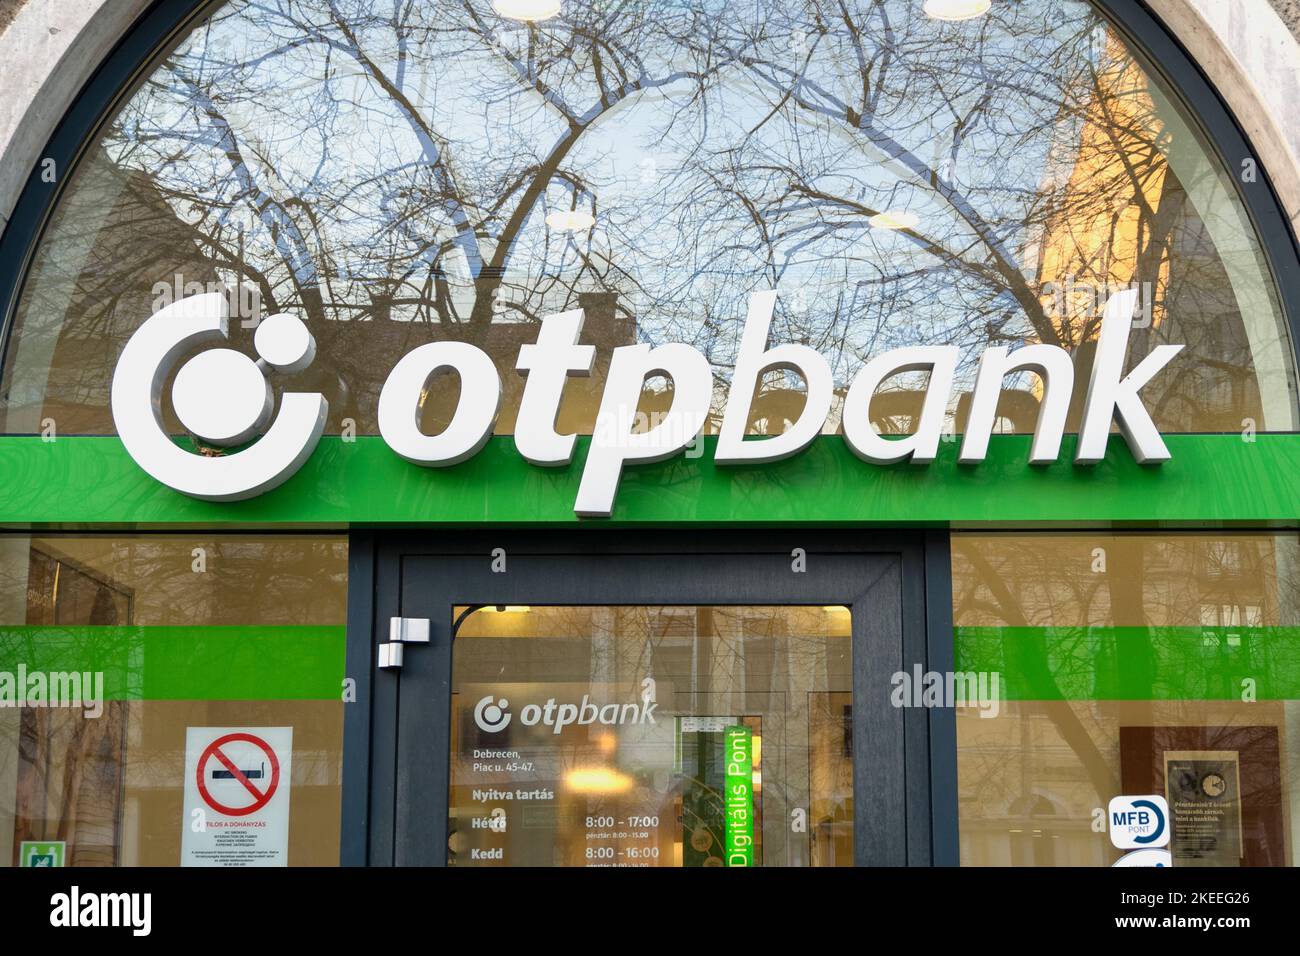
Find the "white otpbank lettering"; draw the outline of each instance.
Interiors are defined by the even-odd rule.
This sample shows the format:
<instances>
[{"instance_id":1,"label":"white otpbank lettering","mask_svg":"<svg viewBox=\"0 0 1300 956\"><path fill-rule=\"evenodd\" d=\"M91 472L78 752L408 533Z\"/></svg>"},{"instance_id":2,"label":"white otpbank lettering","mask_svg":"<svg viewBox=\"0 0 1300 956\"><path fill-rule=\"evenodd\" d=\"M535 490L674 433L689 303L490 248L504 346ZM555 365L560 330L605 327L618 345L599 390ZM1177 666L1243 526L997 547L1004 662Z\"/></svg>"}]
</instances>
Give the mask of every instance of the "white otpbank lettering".
<instances>
[{"instance_id":1,"label":"white otpbank lettering","mask_svg":"<svg viewBox=\"0 0 1300 956\"><path fill-rule=\"evenodd\" d=\"M250 498L282 484L309 458L322 433L328 406L320 394L285 392L277 414L268 374L298 371L312 361L316 344L303 322L287 314L264 318L254 338L260 362L225 347L199 352L179 369L173 387L173 406L183 425L213 446L248 446L225 455L201 456L184 451L162 430L162 390L177 360L196 346L227 338L227 298L214 292L181 300L152 316L128 341L114 375L111 404L119 435L131 456L155 479L189 496L220 501ZM666 460L695 443L714 403L714 376L708 359L689 344L633 345L614 348L574 507L577 515L610 516L625 466ZM833 377L826 359L806 344L767 344L777 293L766 291L752 294L714 457L719 467L774 462L799 453L820 434L834 399ZM379 433L396 454L423 467L447 467L476 455L493 434L502 397L500 377L488 353L468 342L442 341L418 346L397 362L382 388L378 409ZM891 350L868 360L849 386L842 410L843 438L855 455L872 464L931 463L937 456L961 351L955 346L914 346ZM1159 464L1171 456L1138 393L1184 346L1160 345L1124 376L1136 290L1123 290L1108 299L1089 379L1075 460L1080 465L1096 464L1105 454L1112 422L1117 422L1130 451L1139 463ZM535 466L562 467L571 463L577 436L557 431L557 418L567 378L591 374L595 347L578 344L584 311L574 310L543 318L535 343L521 346L515 368L526 379L513 437L520 455ZM1016 350L989 348L980 360L959 462L979 463L986 455L1005 376L1030 371L1042 381L1042 397L1028 462L1047 464L1058 458L1074 383L1074 360L1063 347L1036 343ZM753 394L766 371L795 371L806 383L806 400L797 420L772 437L746 436ZM869 411L881 384L908 371L929 373L922 407L912 435L887 438L875 431ZM448 426L434 436L422 431L421 415L433 376L454 371L460 380L460 395ZM670 407L646 426L637 410L647 381L658 377L672 381Z\"/></svg>"},{"instance_id":2,"label":"white otpbank lettering","mask_svg":"<svg viewBox=\"0 0 1300 956\"><path fill-rule=\"evenodd\" d=\"M615 348L591 443L575 502L575 513L586 516L609 516L624 464L662 461L681 451L698 436L707 418L712 392L712 374L708 362L699 351L685 344L670 343L653 348L645 344ZM670 408L647 431L636 431L637 410L645 380L662 374L674 382Z\"/></svg>"},{"instance_id":3,"label":"white otpbank lettering","mask_svg":"<svg viewBox=\"0 0 1300 956\"><path fill-rule=\"evenodd\" d=\"M767 348L771 318L778 294L770 291L752 295L715 454L715 461L720 464L767 463L790 457L807 447L819 434L830 411L834 395L833 377L827 360L808 345L788 343ZM753 397L764 373L773 370L794 371L802 377L806 386L806 399L798 420L777 435L760 440L744 441Z\"/></svg>"},{"instance_id":4,"label":"white otpbank lettering","mask_svg":"<svg viewBox=\"0 0 1300 956\"><path fill-rule=\"evenodd\" d=\"M658 704L652 697L644 697L640 702L626 703L600 703L591 701L589 695L584 695L579 702L557 702L555 698L549 698L543 703L530 703L523 706L519 714L520 723L529 727L539 725L552 728L552 734L559 735L568 726L644 724L656 725L655 712ZM513 715L509 710L509 700L490 694L478 701L473 712L475 723L484 733L495 733L505 730L511 723Z\"/></svg>"},{"instance_id":5,"label":"white otpbank lettering","mask_svg":"<svg viewBox=\"0 0 1300 956\"><path fill-rule=\"evenodd\" d=\"M535 344L526 344L520 347L516 368L526 379L515 429L514 440L519 453L532 464L547 466L561 466L570 464L577 436L557 434L556 426L563 390L569 376L588 376L595 359L595 346L577 344L584 321L584 311L576 310L550 316L543 321Z\"/></svg>"}]
</instances>

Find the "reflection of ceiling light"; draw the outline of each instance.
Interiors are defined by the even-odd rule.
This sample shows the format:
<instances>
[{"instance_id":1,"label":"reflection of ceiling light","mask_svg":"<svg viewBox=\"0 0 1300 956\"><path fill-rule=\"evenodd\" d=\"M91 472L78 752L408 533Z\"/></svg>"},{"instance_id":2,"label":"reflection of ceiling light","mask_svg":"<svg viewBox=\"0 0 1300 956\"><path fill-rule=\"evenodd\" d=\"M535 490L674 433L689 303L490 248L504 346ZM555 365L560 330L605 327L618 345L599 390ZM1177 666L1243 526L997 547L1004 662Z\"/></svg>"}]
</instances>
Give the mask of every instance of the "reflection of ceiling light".
<instances>
[{"instance_id":1,"label":"reflection of ceiling light","mask_svg":"<svg viewBox=\"0 0 1300 956\"><path fill-rule=\"evenodd\" d=\"M905 230L914 228L919 222L919 217L912 213L900 210L886 210L871 216L869 222L872 228L892 230Z\"/></svg>"},{"instance_id":2,"label":"reflection of ceiling light","mask_svg":"<svg viewBox=\"0 0 1300 956\"><path fill-rule=\"evenodd\" d=\"M618 793L627 791L633 786L634 780L629 776L608 768L588 768L573 770L567 773L564 779L566 787L573 791L583 793Z\"/></svg>"},{"instance_id":3,"label":"reflection of ceiling light","mask_svg":"<svg viewBox=\"0 0 1300 956\"><path fill-rule=\"evenodd\" d=\"M520 606L494 605L485 607L481 609L484 613L526 613L531 611L531 606Z\"/></svg>"},{"instance_id":4,"label":"reflection of ceiling light","mask_svg":"<svg viewBox=\"0 0 1300 956\"><path fill-rule=\"evenodd\" d=\"M925 0L923 8L925 13L933 19L948 21L959 21L971 19L983 15L990 9L991 0Z\"/></svg>"},{"instance_id":5,"label":"reflection of ceiling light","mask_svg":"<svg viewBox=\"0 0 1300 956\"><path fill-rule=\"evenodd\" d=\"M545 221L550 229L557 232L581 232L591 229L595 222L595 218L587 212L579 210L560 210L548 214Z\"/></svg>"},{"instance_id":6,"label":"reflection of ceiling light","mask_svg":"<svg viewBox=\"0 0 1300 956\"><path fill-rule=\"evenodd\" d=\"M561 7L561 0L492 0L492 7L497 14L505 18L523 21L540 21L552 18L559 14Z\"/></svg>"}]
</instances>

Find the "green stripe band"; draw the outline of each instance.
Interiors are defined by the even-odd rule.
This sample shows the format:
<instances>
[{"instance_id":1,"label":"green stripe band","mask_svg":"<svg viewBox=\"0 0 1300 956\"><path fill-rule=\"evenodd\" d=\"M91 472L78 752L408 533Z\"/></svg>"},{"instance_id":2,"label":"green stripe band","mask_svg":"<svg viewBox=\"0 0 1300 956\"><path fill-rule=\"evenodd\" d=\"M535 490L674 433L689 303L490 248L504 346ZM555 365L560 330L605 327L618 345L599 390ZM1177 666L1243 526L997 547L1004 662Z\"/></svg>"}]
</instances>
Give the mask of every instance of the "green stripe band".
<instances>
[{"instance_id":1,"label":"green stripe band","mask_svg":"<svg viewBox=\"0 0 1300 956\"><path fill-rule=\"evenodd\" d=\"M345 652L345 628L341 626L0 626L0 673L102 673L104 700L342 700Z\"/></svg>"},{"instance_id":2,"label":"green stripe band","mask_svg":"<svg viewBox=\"0 0 1300 956\"><path fill-rule=\"evenodd\" d=\"M956 671L999 673L1001 700L1248 700L1300 700L1300 626L1255 627L955 627Z\"/></svg>"},{"instance_id":3,"label":"green stripe band","mask_svg":"<svg viewBox=\"0 0 1300 956\"><path fill-rule=\"evenodd\" d=\"M959 627L955 629L956 670L1000 674L1000 698L1008 700L1242 700L1249 690L1257 700L1300 700L1300 627ZM340 700L344 673L345 628L341 626L0 626L0 671L7 673L103 672L105 700Z\"/></svg>"},{"instance_id":4,"label":"green stripe band","mask_svg":"<svg viewBox=\"0 0 1300 956\"><path fill-rule=\"evenodd\" d=\"M710 437L701 456L625 467L612 519L579 519L572 510L590 438L581 437L571 466L549 469L531 465L519 455L510 436L495 436L475 458L449 468L422 468L402 460L377 437L326 437L298 474L277 490L245 502L200 502L166 489L133 463L117 437L0 437L0 525L233 526L462 525L498 522L534 526L632 526L704 522L756 526L974 526L992 524L1031 526L1138 524L1150 526L1243 524L1293 527L1300 519L1300 497L1293 486L1300 469L1300 434L1262 434L1247 442L1237 435L1166 435L1173 459L1160 466L1138 466L1121 437L1113 435L1105 461L1085 468L1071 463L1075 436L1066 436L1059 463L1043 467L1026 464L1031 435L993 436L986 461L977 465L957 464L958 442L944 443L934 464L877 466L857 460L839 436L822 436L800 455L777 463L737 467L716 466Z\"/></svg>"}]
</instances>

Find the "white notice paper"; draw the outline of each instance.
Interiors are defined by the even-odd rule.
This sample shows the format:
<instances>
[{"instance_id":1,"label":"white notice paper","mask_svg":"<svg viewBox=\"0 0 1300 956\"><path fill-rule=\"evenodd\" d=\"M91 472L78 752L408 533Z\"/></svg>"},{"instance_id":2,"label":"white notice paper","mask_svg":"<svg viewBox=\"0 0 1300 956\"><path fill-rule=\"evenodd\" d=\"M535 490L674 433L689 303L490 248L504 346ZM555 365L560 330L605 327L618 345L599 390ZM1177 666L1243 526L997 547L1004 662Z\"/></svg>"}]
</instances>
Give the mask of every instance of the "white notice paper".
<instances>
[{"instance_id":1,"label":"white notice paper","mask_svg":"<svg viewBox=\"0 0 1300 956\"><path fill-rule=\"evenodd\" d=\"M182 829L181 865L227 867L252 866L287 866L287 857L292 747L292 727L249 728L245 727L191 727L187 728Z\"/></svg>"}]
</instances>

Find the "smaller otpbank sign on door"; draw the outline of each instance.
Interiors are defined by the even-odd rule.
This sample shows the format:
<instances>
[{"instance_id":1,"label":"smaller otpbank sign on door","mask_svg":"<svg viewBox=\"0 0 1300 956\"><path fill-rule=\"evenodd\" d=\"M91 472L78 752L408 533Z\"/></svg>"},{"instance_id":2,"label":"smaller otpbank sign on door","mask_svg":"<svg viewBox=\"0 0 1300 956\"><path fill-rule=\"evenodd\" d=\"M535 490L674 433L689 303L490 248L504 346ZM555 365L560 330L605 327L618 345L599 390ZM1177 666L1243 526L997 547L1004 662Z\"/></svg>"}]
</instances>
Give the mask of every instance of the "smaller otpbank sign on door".
<instances>
[{"instance_id":1,"label":"smaller otpbank sign on door","mask_svg":"<svg viewBox=\"0 0 1300 956\"><path fill-rule=\"evenodd\" d=\"M657 703L645 695L640 703L612 703L600 704L592 701L585 693L579 702L557 703L556 698L550 698L544 703L530 703L523 706L519 713L520 724L531 727L539 725L552 728L553 735L560 735L566 727L573 725L583 727L597 724L607 726L646 724L654 725ZM508 727L513 719L509 701L506 697L489 694L478 701L473 712L475 723L484 733L495 733Z\"/></svg>"}]
</instances>

